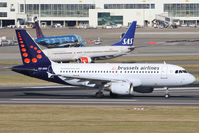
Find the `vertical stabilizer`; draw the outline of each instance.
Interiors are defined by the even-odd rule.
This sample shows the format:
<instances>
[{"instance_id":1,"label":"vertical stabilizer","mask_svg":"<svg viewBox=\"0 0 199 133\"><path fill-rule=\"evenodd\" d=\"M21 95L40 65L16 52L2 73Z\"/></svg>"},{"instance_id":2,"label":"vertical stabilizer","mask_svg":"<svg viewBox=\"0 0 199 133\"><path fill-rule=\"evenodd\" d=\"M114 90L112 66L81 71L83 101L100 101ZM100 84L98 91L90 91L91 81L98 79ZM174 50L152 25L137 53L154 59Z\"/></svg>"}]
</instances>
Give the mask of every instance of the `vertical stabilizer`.
<instances>
[{"instance_id":1,"label":"vertical stabilizer","mask_svg":"<svg viewBox=\"0 0 199 133\"><path fill-rule=\"evenodd\" d=\"M35 22L36 32L37 40L39 38L43 38L44 36L38 22L36 20Z\"/></svg>"},{"instance_id":2,"label":"vertical stabilizer","mask_svg":"<svg viewBox=\"0 0 199 133\"><path fill-rule=\"evenodd\" d=\"M19 48L21 55L22 61L24 65L34 67L47 67L51 65L51 61L48 58L42 51L38 46L33 40L30 35L25 31L27 30L16 30L17 39L18 39Z\"/></svg>"},{"instance_id":3,"label":"vertical stabilizer","mask_svg":"<svg viewBox=\"0 0 199 133\"><path fill-rule=\"evenodd\" d=\"M120 42L117 43L112 45L113 46L133 46L135 33L136 27L136 21L133 21L131 25L123 37Z\"/></svg>"}]
</instances>

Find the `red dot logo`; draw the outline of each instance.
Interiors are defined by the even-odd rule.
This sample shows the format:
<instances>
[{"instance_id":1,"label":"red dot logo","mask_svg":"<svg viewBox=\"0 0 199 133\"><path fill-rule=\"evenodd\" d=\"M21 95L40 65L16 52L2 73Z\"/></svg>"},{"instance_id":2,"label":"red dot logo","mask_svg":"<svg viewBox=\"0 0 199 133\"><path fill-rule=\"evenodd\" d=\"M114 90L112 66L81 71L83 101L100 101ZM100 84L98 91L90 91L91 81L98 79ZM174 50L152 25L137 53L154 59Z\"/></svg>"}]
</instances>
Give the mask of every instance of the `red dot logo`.
<instances>
[{"instance_id":1,"label":"red dot logo","mask_svg":"<svg viewBox=\"0 0 199 133\"><path fill-rule=\"evenodd\" d=\"M36 63L37 61L36 57L35 59L34 57L32 60L33 63Z\"/></svg>"},{"instance_id":2,"label":"red dot logo","mask_svg":"<svg viewBox=\"0 0 199 133\"><path fill-rule=\"evenodd\" d=\"M22 40L22 38L19 38L19 40Z\"/></svg>"},{"instance_id":3,"label":"red dot logo","mask_svg":"<svg viewBox=\"0 0 199 133\"><path fill-rule=\"evenodd\" d=\"M23 57L27 57L28 55L28 53L23 53Z\"/></svg>"},{"instance_id":4,"label":"red dot logo","mask_svg":"<svg viewBox=\"0 0 199 133\"><path fill-rule=\"evenodd\" d=\"M37 50L37 47L34 47L34 50Z\"/></svg>"},{"instance_id":5,"label":"red dot logo","mask_svg":"<svg viewBox=\"0 0 199 133\"><path fill-rule=\"evenodd\" d=\"M30 47L31 48L33 48L32 44Z\"/></svg>"},{"instance_id":6,"label":"red dot logo","mask_svg":"<svg viewBox=\"0 0 199 133\"><path fill-rule=\"evenodd\" d=\"M42 55L38 54L37 57L39 59L43 58L42 57Z\"/></svg>"},{"instance_id":7,"label":"red dot logo","mask_svg":"<svg viewBox=\"0 0 199 133\"><path fill-rule=\"evenodd\" d=\"M25 45L23 44L19 45L22 47L25 47Z\"/></svg>"},{"instance_id":8,"label":"red dot logo","mask_svg":"<svg viewBox=\"0 0 199 133\"><path fill-rule=\"evenodd\" d=\"M20 43L23 43L23 41L20 41Z\"/></svg>"},{"instance_id":9,"label":"red dot logo","mask_svg":"<svg viewBox=\"0 0 199 133\"><path fill-rule=\"evenodd\" d=\"M37 50L37 53L41 53L41 50Z\"/></svg>"},{"instance_id":10,"label":"red dot logo","mask_svg":"<svg viewBox=\"0 0 199 133\"><path fill-rule=\"evenodd\" d=\"M30 64L30 59L29 58L25 58L24 61L24 62L28 64L29 62Z\"/></svg>"},{"instance_id":11,"label":"red dot logo","mask_svg":"<svg viewBox=\"0 0 199 133\"><path fill-rule=\"evenodd\" d=\"M21 49L22 52L26 52L26 49L24 48Z\"/></svg>"}]
</instances>

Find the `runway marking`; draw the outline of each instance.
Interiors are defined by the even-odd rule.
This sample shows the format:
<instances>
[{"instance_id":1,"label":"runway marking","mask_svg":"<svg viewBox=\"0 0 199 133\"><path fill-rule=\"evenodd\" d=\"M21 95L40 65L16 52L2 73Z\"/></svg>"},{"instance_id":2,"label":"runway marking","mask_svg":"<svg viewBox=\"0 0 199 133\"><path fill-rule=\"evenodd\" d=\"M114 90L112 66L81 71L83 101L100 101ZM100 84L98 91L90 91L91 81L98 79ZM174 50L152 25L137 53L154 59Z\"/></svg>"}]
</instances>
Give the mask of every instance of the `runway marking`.
<instances>
[{"instance_id":1,"label":"runway marking","mask_svg":"<svg viewBox=\"0 0 199 133\"><path fill-rule=\"evenodd\" d=\"M169 88L169 90L174 90L187 91L193 90L194 91L198 91L199 89L199 87L177 87L173 88ZM154 88L155 91L163 91L166 89L162 88Z\"/></svg>"},{"instance_id":2,"label":"runway marking","mask_svg":"<svg viewBox=\"0 0 199 133\"><path fill-rule=\"evenodd\" d=\"M180 106L184 105L188 106L189 105L195 105L199 106L199 103L190 102L186 103L176 102L152 102L154 101L150 102L136 102L136 100L128 101L114 101L116 102L112 101L34 101L36 100L30 101L28 99L28 101L24 99L24 100L5 101L0 101L0 104L64 104L68 105L66 104L72 105L70 104L79 105L91 105L89 104L96 105L138 105L142 106L147 105L164 105L162 106L169 105L182 105ZM73 98L72 100L74 100ZM78 100L77 98L76 100Z\"/></svg>"},{"instance_id":3,"label":"runway marking","mask_svg":"<svg viewBox=\"0 0 199 133\"><path fill-rule=\"evenodd\" d=\"M35 86L31 87L30 85L30 87L26 86L27 87L21 87L24 88L75 88L77 86Z\"/></svg>"},{"instance_id":4,"label":"runway marking","mask_svg":"<svg viewBox=\"0 0 199 133\"><path fill-rule=\"evenodd\" d=\"M9 99L12 101L28 101L26 100L31 101L78 101L82 102L95 101L95 102L99 101L102 102L100 101L107 102L136 102L137 100L132 99L128 100L124 99L31 99L27 98L23 99L19 98L21 99Z\"/></svg>"},{"instance_id":5,"label":"runway marking","mask_svg":"<svg viewBox=\"0 0 199 133\"><path fill-rule=\"evenodd\" d=\"M184 106L182 105L188 106L192 105L199 106L199 103L194 102L190 102L184 103L186 102L170 101L171 100L167 101L168 100L157 102L155 101L147 102L140 100L130 99L132 100L120 99L7 99L0 101L0 104L56 104L81 105L138 105L142 106L147 105L158 105L163 106L168 105L172 106L176 105Z\"/></svg>"}]
</instances>

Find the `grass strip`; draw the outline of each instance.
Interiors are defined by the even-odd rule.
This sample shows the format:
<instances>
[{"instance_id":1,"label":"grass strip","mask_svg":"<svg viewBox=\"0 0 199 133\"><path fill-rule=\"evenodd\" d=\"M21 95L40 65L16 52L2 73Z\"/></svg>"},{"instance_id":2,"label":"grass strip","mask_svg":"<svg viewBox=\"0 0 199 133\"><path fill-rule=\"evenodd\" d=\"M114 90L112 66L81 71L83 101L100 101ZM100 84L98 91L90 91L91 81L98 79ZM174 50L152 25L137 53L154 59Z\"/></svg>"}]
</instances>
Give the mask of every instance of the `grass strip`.
<instances>
[{"instance_id":1,"label":"grass strip","mask_svg":"<svg viewBox=\"0 0 199 133\"><path fill-rule=\"evenodd\" d=\"M46 105L0 105L0 131L6 133L44 133L98 133L189 133L197 133L199 130L199 117L198 113L199 107L179 107L171 106L167 107L163 106L114 106L78 106L50 105L52 106Z\"/></svg>"},{"instance_id":2,"label":"grass strip","mask_svg":"<svg viewBox=\"0 0 199 133\"><path fill-rule=\"evenodd\" d=\"M187 61L193 60L197 60L197 61L199 60L199 56L182 56L166 57L135 57L131 56L133 57L127 57L124 56L120 57L107 60L99 60L95 62L110 62L108 63L115 62L143 62L148 61L146 62L155 61L174 61L178 60L180 61L184 61L189 60ZM12 65L21 64L21 60L15 60L11 61L0 61L0 65Z\"/></svg>"},{"instance_id":3,"label":"grass strip","mask_svg":"<svg viewBox=\"0 0 199 133\"><path fill-rule=\"evenodd\" d=\"M15 74L11 75L0 75L0 86L19 86L24 85L28 86L35 85L44 85L55 84L55 83L50 82L34 78L23 75L18 74Z\"/></svg>"},{"instance_id":4,"label":"grass strip","mask_svg":"<svg viewBox=\"0 0 199 133\"><path fill-rule=\"evenodd\" d=\"M114 62L144 62L148 61L146 62L155 61L184 61L197 60L197 61L199 60L199 56L176 56L172 57L174 56L168 57L132 57L134 56L130 57L126 57L122 56L122 57L115 58L107 60L99 60L95 62L111 62L109 63Z\"/></svg>"}]
</instances>

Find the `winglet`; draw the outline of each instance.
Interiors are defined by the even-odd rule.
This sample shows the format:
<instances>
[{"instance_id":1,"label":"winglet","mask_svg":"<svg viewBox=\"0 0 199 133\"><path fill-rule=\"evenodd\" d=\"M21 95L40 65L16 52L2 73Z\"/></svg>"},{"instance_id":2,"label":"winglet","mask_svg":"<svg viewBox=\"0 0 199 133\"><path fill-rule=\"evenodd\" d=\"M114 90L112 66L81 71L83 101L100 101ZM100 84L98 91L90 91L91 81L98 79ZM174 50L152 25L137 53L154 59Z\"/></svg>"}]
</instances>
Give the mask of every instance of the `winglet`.
<instances>
[{"instance_id":1,"label":"winglet","mask_svg":"<svg viewBox=\"0 0 199 133\"><path fill-rule=\"evenodd\" d=\"M117 43L112 45L113 46L133 46L135 33L136 27L136 21L133 21L131 25L123 37L120 42Z\"/></svg>"},{"instance_id":2,"label":"winglet","mask_svg":"<svg viewBox=\"0 0 199 133\"><path fill-rule=\"evenodd\" d=\"M38 22L36 20L35 22L36 32L37 40L39 38L43 38L44 36Z\"/></svg>"}]
</instances>

